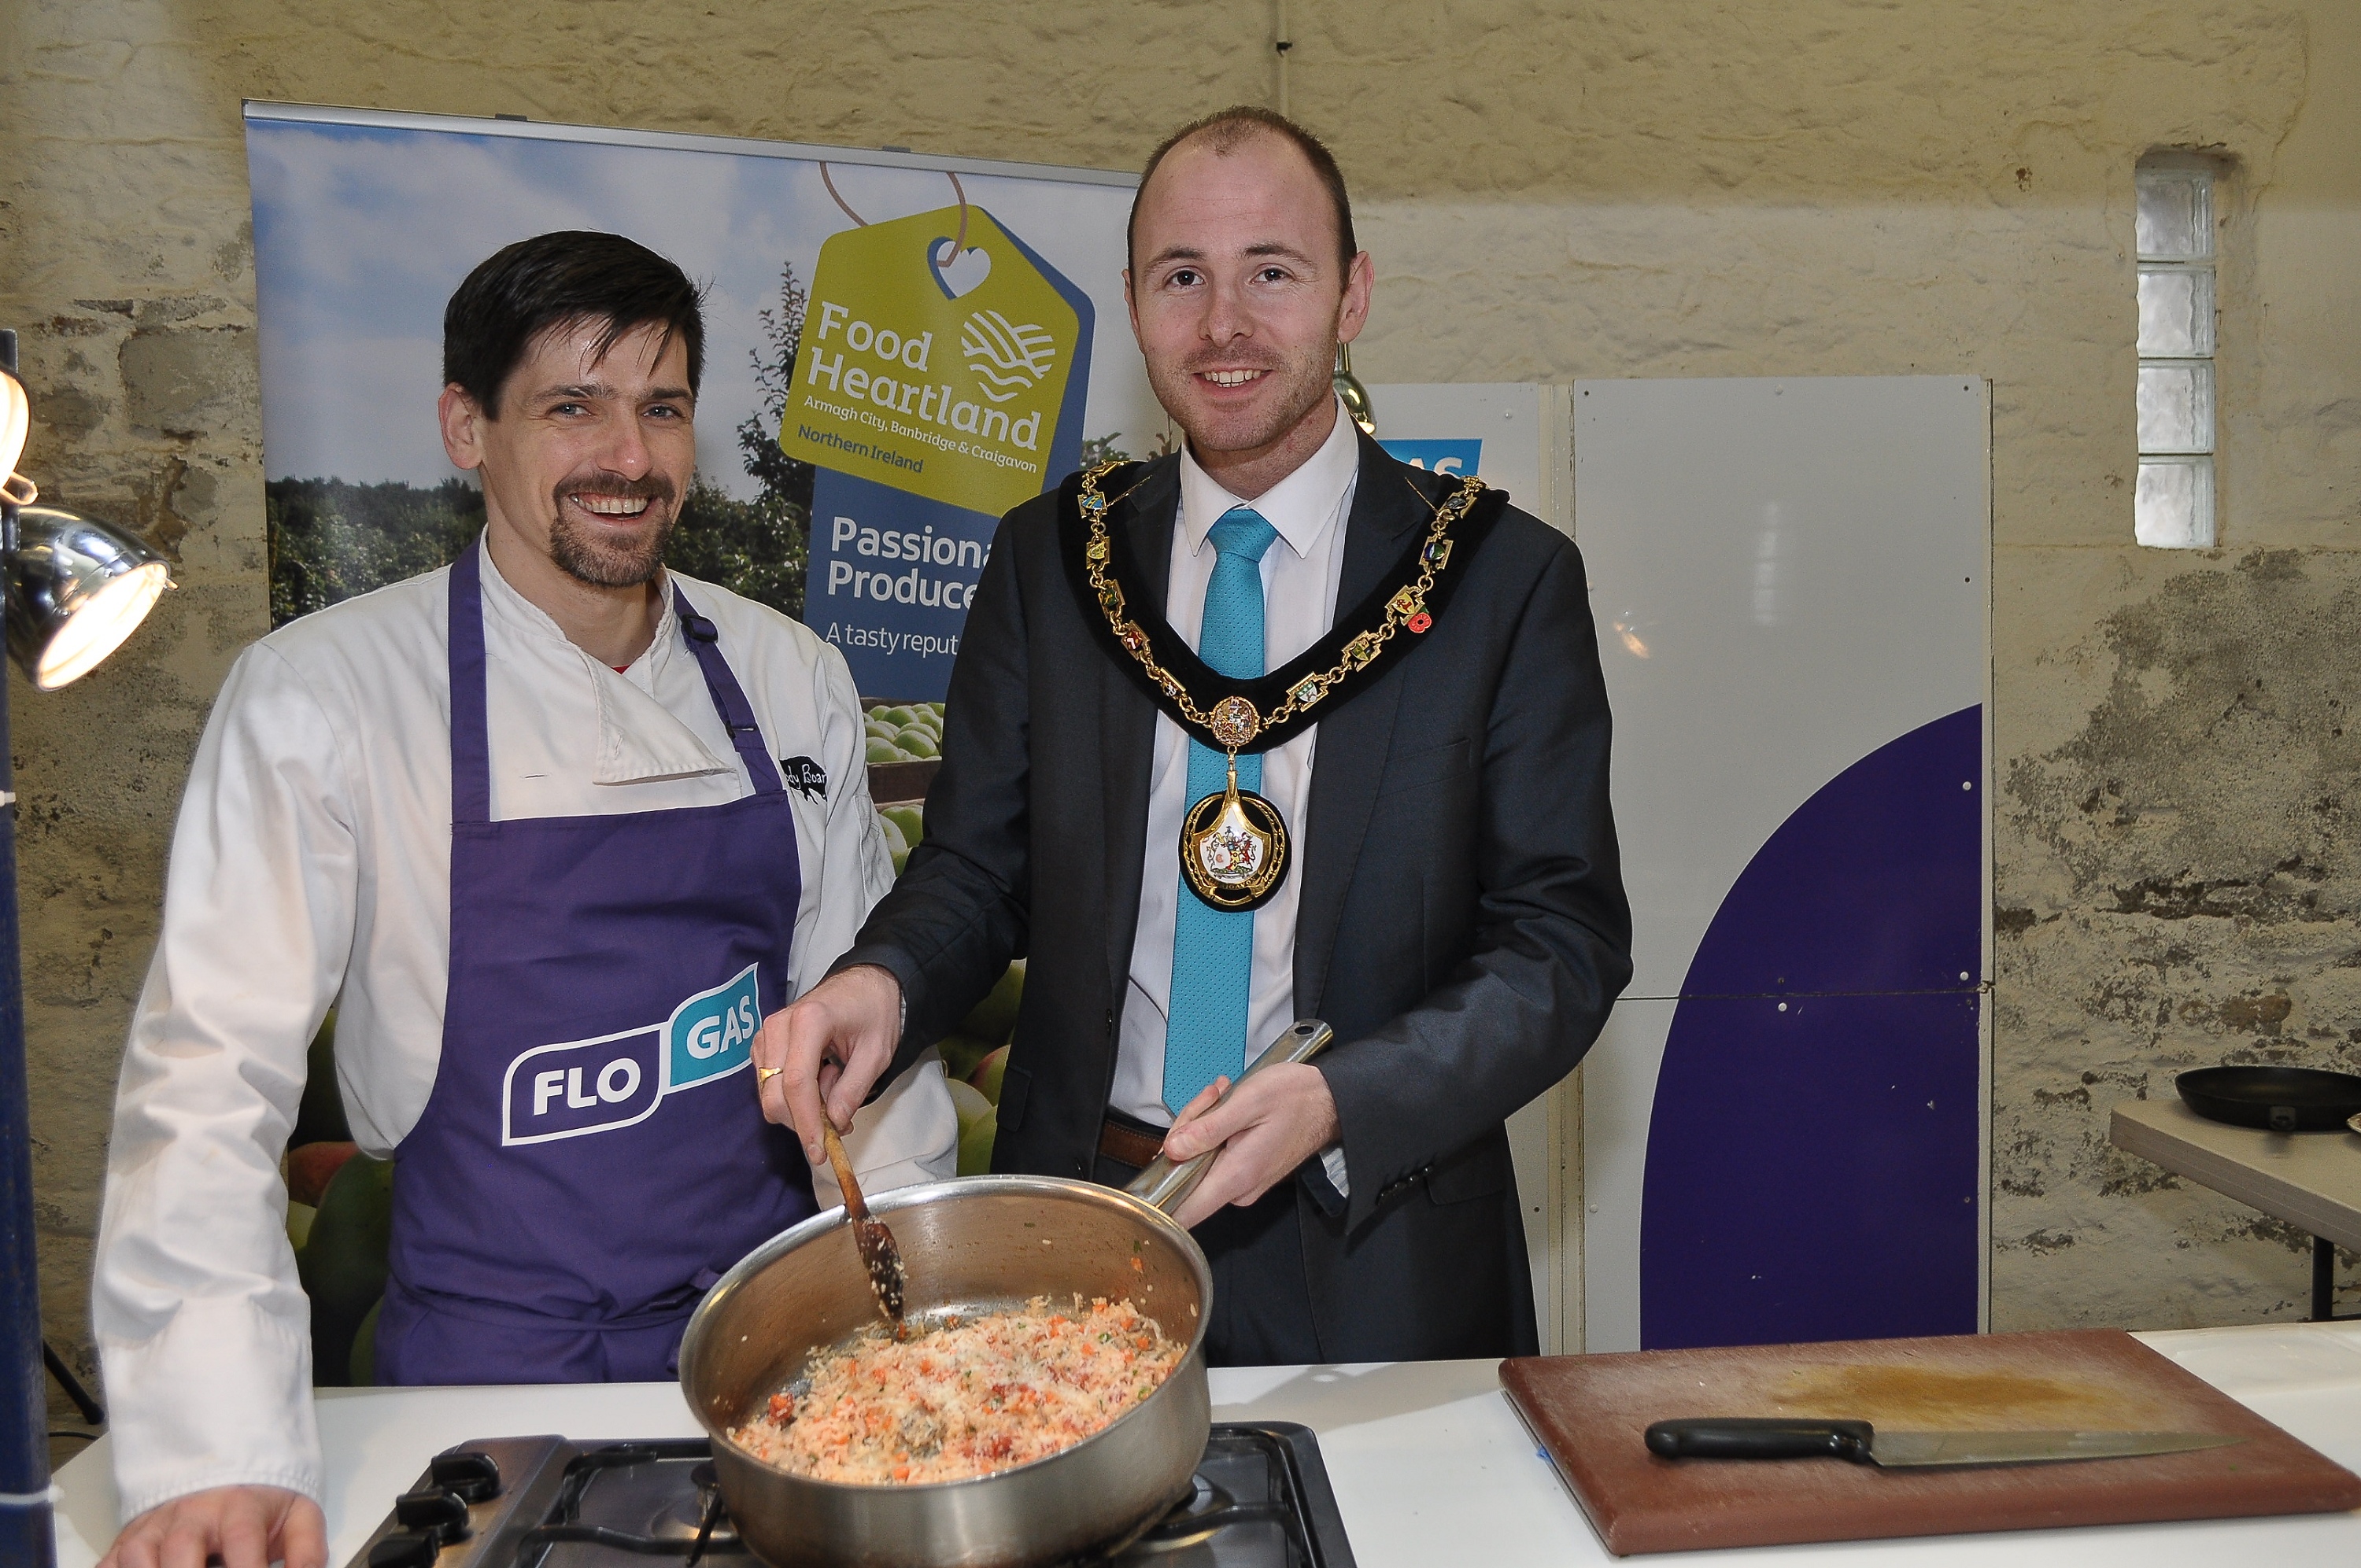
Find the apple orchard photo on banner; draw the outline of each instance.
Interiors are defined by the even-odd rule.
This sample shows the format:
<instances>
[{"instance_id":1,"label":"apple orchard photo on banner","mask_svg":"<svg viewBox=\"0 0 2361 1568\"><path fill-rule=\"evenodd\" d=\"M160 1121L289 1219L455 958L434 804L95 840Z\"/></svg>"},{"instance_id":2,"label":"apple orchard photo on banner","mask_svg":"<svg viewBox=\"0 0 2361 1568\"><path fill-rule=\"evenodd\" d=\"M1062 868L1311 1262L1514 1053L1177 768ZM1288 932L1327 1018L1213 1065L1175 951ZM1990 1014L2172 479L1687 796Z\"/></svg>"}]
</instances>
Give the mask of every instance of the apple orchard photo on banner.
<instances>
[{"instance_id":1,"label":"apple orchard photo on banner","mask_svg":"<svg viewBox=\"0 0 2361 1568\"><path fill-rule=\"evenodd\" d=\"M999 516L1097 455L1153 455L1170 440L1133 346L1122 297L1125 227L1136 176L1113 172L513 121L249 104L245 123L253 195L274 624L446 563L481 530L481 497L444 455L435 421L444 302L473 267L512 241L571 228L623 234L675 261L705 290L706 368L697 407L698 473L665 554L668 565L795 615L843 652L863 699L891 707L939 703Z\"/></svg>"}]
</instances>

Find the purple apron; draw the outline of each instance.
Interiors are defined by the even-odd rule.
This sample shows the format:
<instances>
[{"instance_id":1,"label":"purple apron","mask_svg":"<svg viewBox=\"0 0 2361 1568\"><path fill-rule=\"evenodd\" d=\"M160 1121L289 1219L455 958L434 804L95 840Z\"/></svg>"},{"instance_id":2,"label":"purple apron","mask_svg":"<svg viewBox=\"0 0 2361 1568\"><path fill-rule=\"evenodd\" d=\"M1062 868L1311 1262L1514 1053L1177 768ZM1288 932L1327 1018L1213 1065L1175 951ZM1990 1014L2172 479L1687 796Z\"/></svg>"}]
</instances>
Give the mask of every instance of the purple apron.
<instances>
[{"instance_id":1,"label":"purple apron","mask_svg":"<svg viewBox=\"0 0 2361 1568\"><path fill-rule=\"evenodd\" d=\"M671 1376L686 1317L719 1274L762 1241L816 1212L809 1169L794 1135L763 1119L751 1072L751 1041L762 1017L781 1005L802 883L790 798L711 626L673 590L685 635L755 790L730 805L606 816L490 820L479 546L463 553L448 579L453 795L449 980L440 1064L428 1105L396 1153L389 1280L375 1343L378 1380L391 1385L659 1380Z\"/></svg>"}]
</instances>

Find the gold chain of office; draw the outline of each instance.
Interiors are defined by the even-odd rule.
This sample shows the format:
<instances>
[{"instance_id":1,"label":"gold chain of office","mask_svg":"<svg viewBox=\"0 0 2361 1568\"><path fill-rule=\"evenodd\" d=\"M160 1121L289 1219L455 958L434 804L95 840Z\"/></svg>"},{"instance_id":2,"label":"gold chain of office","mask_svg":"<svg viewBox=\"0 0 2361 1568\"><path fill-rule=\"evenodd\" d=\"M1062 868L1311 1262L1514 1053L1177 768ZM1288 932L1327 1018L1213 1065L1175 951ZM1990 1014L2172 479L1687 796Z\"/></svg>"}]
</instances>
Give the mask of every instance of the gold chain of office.
<instances>
[{"instance_id":1,"label":"gold chain of office","mask_svg":"<svg viewBox=\"0 0 2361 1568\"><path fill-rule=\"evenodd\" d=\"M1098 490L1099 480L1119 464L1110 461L1085 470L1080 479L1080 506L1089 529L1085 548L1086 577L1115 636L1187 721L1202 729L1233 756L1265 729L1315 706L1334 688L1371 664L1396 633L1424 634L1433 620L1425 602L1453 553L1449 530L1466 515L1486 486L1479 477L1465 476L1457 490L1439 505L1429 501L1433 518L1418 556L1419 575L1387 599L1379 624L1357 633L1344 644L1338 663L1327 671L1306 675L1288 688L1280 705L1264 716L1244 696L1231 695L1203 710L1180 681L1156 661L1147 631L1127 617L1123 587L1108 574L1112 548L1106 523L1107 499Z\"/></svg>"}]
</instances>

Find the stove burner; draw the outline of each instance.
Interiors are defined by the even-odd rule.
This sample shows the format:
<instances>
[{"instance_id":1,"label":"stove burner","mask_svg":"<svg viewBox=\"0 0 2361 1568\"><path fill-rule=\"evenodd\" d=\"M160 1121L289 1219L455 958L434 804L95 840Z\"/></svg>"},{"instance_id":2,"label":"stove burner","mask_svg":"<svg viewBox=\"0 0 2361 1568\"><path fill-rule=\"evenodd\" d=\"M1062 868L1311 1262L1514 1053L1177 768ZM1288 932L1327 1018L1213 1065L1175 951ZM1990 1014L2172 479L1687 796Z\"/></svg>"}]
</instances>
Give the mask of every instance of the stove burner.
<instances>
[{"instance_id":1,"label":"stove burner","mask_svg":"<svg viewBox=\"0 0 2361 1568\"><path fill-rule=\"evenodd\" d=\"M613 1568L670 1561L682 1568L720 1563L757 1564L727 1518L708 1442L702 1440L626 1442L587 1446L544 1438L473 1442L441 1457L419 1486L446 1492L454 1461L464 1459L514 1477L497 1502L478 1502L472 1535L465 1523L435 1532L396 1514L350 1568ZM1055 1568L1119 1568L1125 1564L1185 1568L1352 1568L1353 1560L1312 1432L1292 1423L1215 1424L1187 1497L1136 1535ZM423 1518L422 1495L415 1491L402 1499L408 1513Z\"/></svg>"}]
</instances>

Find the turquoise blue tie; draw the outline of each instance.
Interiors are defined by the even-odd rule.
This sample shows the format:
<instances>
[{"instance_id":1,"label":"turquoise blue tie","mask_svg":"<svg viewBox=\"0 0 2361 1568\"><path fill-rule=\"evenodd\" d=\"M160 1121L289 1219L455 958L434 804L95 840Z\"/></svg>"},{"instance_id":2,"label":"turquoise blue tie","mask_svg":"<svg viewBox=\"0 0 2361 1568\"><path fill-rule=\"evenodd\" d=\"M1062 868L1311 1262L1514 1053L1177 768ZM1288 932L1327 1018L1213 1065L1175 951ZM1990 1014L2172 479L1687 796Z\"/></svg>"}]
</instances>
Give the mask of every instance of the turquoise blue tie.
<instances>
[{"instance_id":1,"label":"turquoise blue tie","mask_svg":"<svg viewBox=\"0 0 2361 1568\"><path fill-rule=\"evenodd\" d=\"M1198 899L1182 877L1179 881L1163 1084L1164 1102L1175 1114L1218 1076L1238 1077L1245 1066L1254 941L1254 912L1216 911ZM1265 604L1259 562L1277 536L1272 525L1249 507L1227 511L1208 532L1217 554L1205 598L1197 648L1199 656L1217 673L1234 678L1252 678L1265 674ZM1227 754L1191 739L1185 798L1189 805L1226 787ZM1256 791L1261 783L1261 755L1240 755L1236 762L1239 789Z\"/></svg>"}]
</instances>

